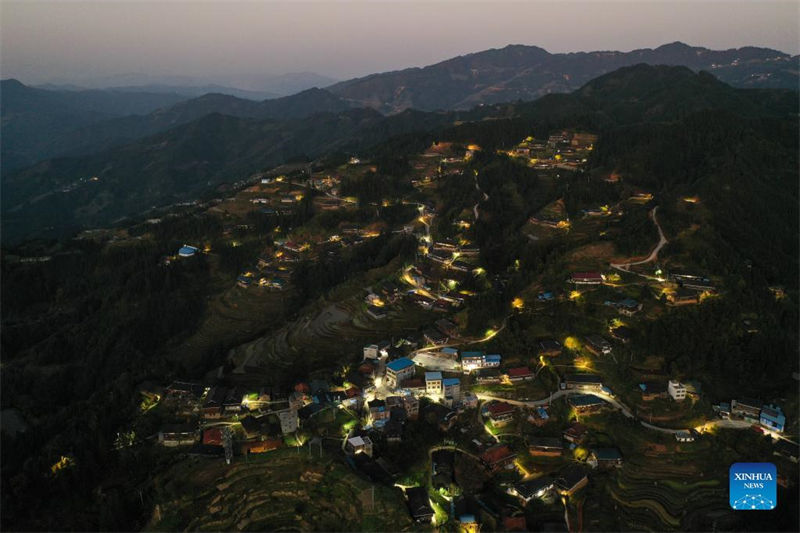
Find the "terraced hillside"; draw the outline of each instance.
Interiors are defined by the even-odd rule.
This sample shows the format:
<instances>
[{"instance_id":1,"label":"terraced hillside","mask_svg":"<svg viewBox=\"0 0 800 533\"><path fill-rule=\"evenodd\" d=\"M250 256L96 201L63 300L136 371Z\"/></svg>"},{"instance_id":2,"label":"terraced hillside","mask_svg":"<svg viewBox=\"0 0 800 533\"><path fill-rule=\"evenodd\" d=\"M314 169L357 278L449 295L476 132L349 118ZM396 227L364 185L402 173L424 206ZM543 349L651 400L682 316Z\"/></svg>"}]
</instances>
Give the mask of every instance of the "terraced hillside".
<instances>
[{"instance_id":1,"label":"terraced hillside","mask_svg":"<svg viewBox=\"0 0 800 533\"><path fill-rule=\"evenodd\" d=\"M352 473L346 466L326 458L309 458L304 450L299 454L295 449L281 449L245 462L241 459L228 467L221 459L205 462L182 461L161 476L157 483L157 505L151 520L145 529L152 531L179 530L204 531L328 531L351 530L403 531L415 528L410 518L399 489L375 486L373 504L372 485Z\"/></svg>"}]
</instances>

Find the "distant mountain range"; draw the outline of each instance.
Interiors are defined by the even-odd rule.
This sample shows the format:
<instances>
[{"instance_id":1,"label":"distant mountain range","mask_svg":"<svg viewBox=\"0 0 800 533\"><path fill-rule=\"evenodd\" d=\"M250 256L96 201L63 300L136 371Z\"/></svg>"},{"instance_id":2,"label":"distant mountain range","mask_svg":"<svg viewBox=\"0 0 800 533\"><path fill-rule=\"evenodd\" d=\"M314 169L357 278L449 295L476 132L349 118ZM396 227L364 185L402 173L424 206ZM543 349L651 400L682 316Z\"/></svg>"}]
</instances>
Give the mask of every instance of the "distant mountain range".
<instances>
[{"instance_id":1,"label":"distant mountain range","mask_svg":"<svg viewBox=\"0 0 800 533\"><path fill-rule=\"evenodd\" d=\"M103 225L157 205L195 198L221 183L237 181L258 170L276 165L295 155L317 157L336 150L360 152L403 133L422 139L457 127L467 139L471 134L470 123L484 133L489 124L494 139L510 141L537 125L546 128L589 127L601 132L625 124L674 121L702 110L721 110L744 117L797 118L797 92L767 89L757 91L736 89L705 73L696 74L686 67L675 67L638 65L601 76L572 94L551 94L533 102L487 105L465 112L425 112L410 110L386 117L370 109L347 109L347 105L324 90L311 90L291 97L257 103L214 94L184 102L168 110L148 115L147 121L164 115L163 124L197 115L205 116L129 144L87 156L55 159L43 162L5 178L2 201L3 240L13 240L34 235L61 234L67 229ZM225 109L226 114L204 114L211 109ZM312 108L322 113L309 114Z\"/></svg>"},{"instance_id":2,"label":"distant mountain range","mask_svg":"<svg viewBox=\"0 0 800 533\"><path fill-rule=\"evenodd\" d=\"M798 88L798 58L772 49L749 47L717 51L676 42L653 49L642 49L629 52L604 51L554 54L535 46L511 45L501 49L493 49L454 58L430 66L377 74L338 83L327 89L358 106L367 106L385 113L393 113L409 108L424 110L471 108L476 105L521 100L532 100L545 94L571 92L596 77L623 67L641 63L656 65L683 65L696 71L707 70L723 81L737 87L764 88Z\"/></svg>"},{"instance_id":3,"label":"distant mountain range","mask_svg":"<svg viewBox=\"0 0 800 533\"><path fill-rule=\"evenodd\" d=\"M158 93L127 92L120 90L47 90L28 87L16 80L2 80L0 87L3 142L2 146L3 174L51 157L93 153L184 124L213 113L258 119L273 118L277 119L300 118L319 112L341 111L351 106L339 98L321 89L309 89L287 97L274 98L260 102L212 92L190 100L176 94Z\"/></svg>"},{"instance_id":4,"label":"distant mountain range","mask_svg":"<svg viewBox=\"0 0 800 533\"><path fill-rule=\"evenodd\" d=\"M187 98L174 94L94 90L46 90L29 87L14 79L0 81L0 116L2 120L2 137L1 154L3 171L31 164L45 157L55 155L44 148L50 140L68 135L77 128L117 117L135 114L144 114L162 107L168 107Z\"/></svg>"}]
</instances>

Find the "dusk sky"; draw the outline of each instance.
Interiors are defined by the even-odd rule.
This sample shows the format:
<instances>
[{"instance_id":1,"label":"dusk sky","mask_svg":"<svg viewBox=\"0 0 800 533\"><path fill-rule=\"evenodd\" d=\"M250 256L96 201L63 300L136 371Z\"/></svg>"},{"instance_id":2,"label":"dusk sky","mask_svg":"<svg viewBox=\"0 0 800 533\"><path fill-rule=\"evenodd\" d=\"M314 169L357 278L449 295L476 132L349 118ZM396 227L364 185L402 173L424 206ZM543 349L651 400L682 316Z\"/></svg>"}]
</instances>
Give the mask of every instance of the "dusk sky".
<instances>
[{"instance_id":1,"label":"dusk sky","mask_svg":"<svg viewBox=\"0 0 800 533\"><path fill-rule=\"evenodd\" d=\"M245 75L310 71L339 79L414 66L423 66L458 55L513 44L538 45L552 52L631 49L657 46L678 40L694 45L720 49L749 45L769 47L793 54L798 54L798 2L569 2L481 3L446 1L431 3L393 2L254 3L236 2L12 2L3 0L1 5L2 41L0 72L3 78L15 77L27 83L59 82L90 83L92 79L130 73L140 73L155 76L188 76L243 86Z\"/></svg>"}]
</instances>

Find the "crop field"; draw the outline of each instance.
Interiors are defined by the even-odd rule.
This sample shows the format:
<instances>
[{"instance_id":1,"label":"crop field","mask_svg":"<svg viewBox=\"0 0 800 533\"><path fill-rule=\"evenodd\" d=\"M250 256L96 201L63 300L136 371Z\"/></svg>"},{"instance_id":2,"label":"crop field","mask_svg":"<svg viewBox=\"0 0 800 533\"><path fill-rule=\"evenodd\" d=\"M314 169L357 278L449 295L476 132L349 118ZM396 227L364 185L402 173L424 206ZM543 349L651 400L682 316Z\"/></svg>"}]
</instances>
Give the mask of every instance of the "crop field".
<instances>
[{"instance_id":1,"label":"crop field","mask_svg":"<svg viewBox=\"0 0 800 533\"><path fill-rule=\"evenodd\" d=\"M160 477L156 485L160 503L146 529L153 531L174 530L227 531L284 531L333 530L402 531L414 529L400 489L374 485L374 504L372 485L354 474L345 466L328 458L309 458L305 452L298 453L295 449L280 449L246 461L239 457L230 467L221 460L184 460Z\"/></svg>"}]
</instances>

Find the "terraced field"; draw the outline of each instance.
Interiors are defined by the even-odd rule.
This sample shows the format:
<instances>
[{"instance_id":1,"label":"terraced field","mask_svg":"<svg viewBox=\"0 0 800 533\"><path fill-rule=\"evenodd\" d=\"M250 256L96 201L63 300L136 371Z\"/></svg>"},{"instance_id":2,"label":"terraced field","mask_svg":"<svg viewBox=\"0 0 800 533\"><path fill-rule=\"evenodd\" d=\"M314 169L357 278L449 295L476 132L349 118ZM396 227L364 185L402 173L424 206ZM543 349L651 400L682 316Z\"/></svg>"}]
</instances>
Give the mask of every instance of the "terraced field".
<instances>
[{"instance_id":1,"label":"terraced field","mask_svg":"<svg viewBox=\"0 0 800 533\"><path fill-rule=\"evenodd\" d=\"M299 354L303 355L303 362L311 370L317 368L331 368L341 363L346 363L360 356L362 347L367 344L413 332L441 317L437 313L423 311L412 303L397 302L387 308L387 317L378 320L370 316L362 299L364 284L360 290L349 291L350 295L337 301L320 301L313 305L304 315L275 332L235 348L229 355L235 365L268 368L272 371L286 369L297 364ZM337 291L341 296L344 290L340 287Z\"/></svg>"},{"instance_id":2,"label":"terraced field","mask_svg":"<svg viewBox=\"0 0 800 533\"><path fill-rule=\"evenodd\" d=\"M622 469L616 473L606 486L607 493L617 507L623 521L631 529L680 530L697 529L698 523L708 521L709 517L725 513L727 509L726 488L720 484L719 479L705 479L702 473L692 463L680 462L655 461L651 459L628 461ZM659 524L653 529L652 524ZM643 525L651 524L649 528Z\"/></svg>"},{"instance_id":3,"label":"terraced field","mask_svg":"<svg viewBox=\"0 0 800 533\"><path fill-rule=\"evenodd\" d=\"M222 460L195 462L191 460L182 461L160 477L156 484L159 502L146 530L236 531L297 531L320 530L330 531L353 530L404 531L416 528L410 518L400 489L374 485L374 505L371 484L352 473L346 466L327 458L311 458L293 449L283 449L252 459L246 464L243 459L228 467Z\"/></svg>"}]
</instances>

